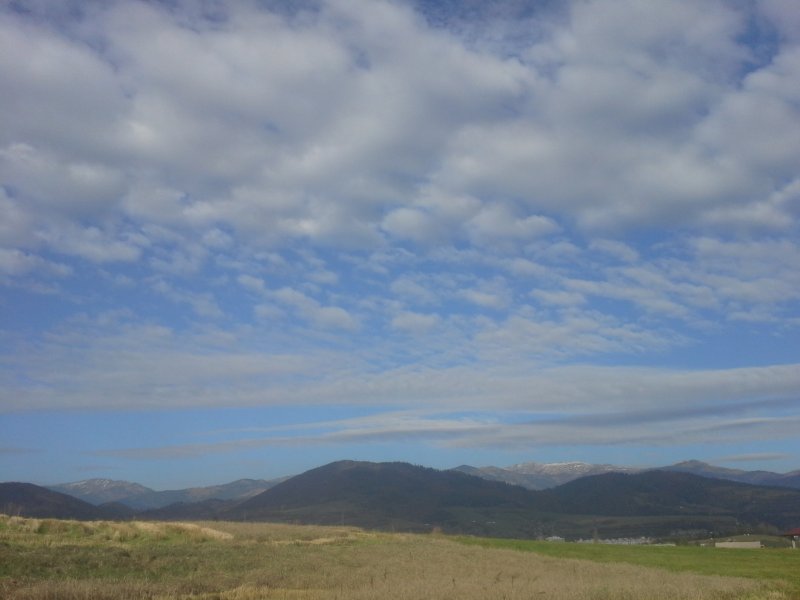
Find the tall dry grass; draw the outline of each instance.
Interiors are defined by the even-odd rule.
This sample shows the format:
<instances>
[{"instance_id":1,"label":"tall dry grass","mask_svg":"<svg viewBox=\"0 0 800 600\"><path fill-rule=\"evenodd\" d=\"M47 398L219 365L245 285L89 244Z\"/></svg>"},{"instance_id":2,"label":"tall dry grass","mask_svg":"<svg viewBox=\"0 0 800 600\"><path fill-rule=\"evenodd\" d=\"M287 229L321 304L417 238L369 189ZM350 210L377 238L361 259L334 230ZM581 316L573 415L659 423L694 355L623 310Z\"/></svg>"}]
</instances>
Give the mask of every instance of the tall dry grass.
<instances>
[{"instance_id":1,"label":"tall dry grass","mask_svg":"<svg viewBox=\"0 0 800 600\"><path fill-rule=\"evenodd\" d=\"M739 598L782 600L790 597L783 591L749 580L670 572L622 564L603 564L578 560L550 558L530 553L468 546L450 541L446 537L372 533L350 528L231 523L172 524L168 523L79 523L0 518L0 597L15 600L193 599L222 600L292 599L501 600L559 599L563 600L648 599L721 600ZM10 557L13 552L24 554L25 563ZM81 557L72 562L70 552Z\"/></svg>"}]
</instances>

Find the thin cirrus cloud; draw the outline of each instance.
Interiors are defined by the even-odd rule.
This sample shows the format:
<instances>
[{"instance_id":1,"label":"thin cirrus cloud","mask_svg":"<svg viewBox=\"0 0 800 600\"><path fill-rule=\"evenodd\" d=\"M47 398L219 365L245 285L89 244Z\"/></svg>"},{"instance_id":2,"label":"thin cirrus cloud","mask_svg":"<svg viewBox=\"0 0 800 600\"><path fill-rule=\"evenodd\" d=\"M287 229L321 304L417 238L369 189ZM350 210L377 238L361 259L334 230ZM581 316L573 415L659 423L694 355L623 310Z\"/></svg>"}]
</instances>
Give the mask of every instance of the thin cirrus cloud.
<instances>
[{"instance_id":1,"label":"thin cirrus cloud","mask_svg":"<svg viewBox=\"0 0 800 600\"><path fill-rule=\"evenodd\" d=\"M217 6L120 0L106 3L11 3L0 10L0 314L0 410L22 414L80 408L89 411L263 407L266 422L275 406L313 407L334 422L334 406L368 407L376 413L426 408L446 415L374 429L341 424L321 437L292 432L309 443L357 444L393 432L462 447L534 448L561 439L585 439L596 445L689 443L703 436L723 446L736 437L760 445L767 431L788 440L778 417L794 418L791 390L796 389L800 286L800 174L800 27L792 1L768 0L753 5L675 0L649 5L631 0L554 3L504 2L466 7L455 3L319 0L298 4L244 2ZM635 438L612 420L621 411L644 415L641 436ZM800 449L769 453L754 446L716 456L800 455ZM517 414L562 414L560 422L513 423ZM491 418L461 428L457 411L487 411ZM667 434L667 405L674 406L685 435ZM714 428L712 414L684 411L694 403L726 420ZM734 420L729 411L747 405L747 420ZM590 432L580 420L603 414Z\"/></svg>"}]
</instances>

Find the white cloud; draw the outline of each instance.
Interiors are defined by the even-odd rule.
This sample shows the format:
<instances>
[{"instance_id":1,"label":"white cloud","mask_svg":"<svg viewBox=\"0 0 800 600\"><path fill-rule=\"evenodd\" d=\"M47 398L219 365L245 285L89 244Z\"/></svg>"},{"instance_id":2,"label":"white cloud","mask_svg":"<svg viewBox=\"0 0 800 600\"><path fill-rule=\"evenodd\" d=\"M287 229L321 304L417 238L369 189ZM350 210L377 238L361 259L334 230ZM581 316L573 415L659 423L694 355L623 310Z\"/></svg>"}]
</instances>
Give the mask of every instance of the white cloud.
<instances>
[{"instance_id":1,"label":"white cloud","mask_svg":"<svg viewBox=\"0 0 800 600\"><path fill-rule=\"evenodd\" d=\"M438 315L432 314L426 314L404 311L394 316L391 321L391 326L396 329L407 332L414 333L425 333L429 331L439 323L440 319Z\"/></svg>"},{"instance_id":2,"label":"white cloud","mask_svg":"<svg viewBox=\"0 0 800 600\"><path fill-rule=\"evenodd\" d=\"M264 294L266 291L266 286L264 280L247 274L242 274L237 277L237 281L241 286L250 291L259 294Z\"/></svg>"},{"instance_id":3,"label":"white cloud","mask_svg":"<svg viewBox=\"0 0 800 600\"><path fill-rule=\"evenodd\" d=\"M254 313L257 318L261 320L281 319L285 317L287 313L278 307L271 304L263 303L254 306Z\"/></svg>"},{"instance_id":4,"label":"white cloud","mask_svg":"<svg viewBox=\"0 0 800 600\"><path fill-rule=\"evenodd\" d=\"M382 228L391 235L400 239L406 239L418 242L429 243L437 240L441 234L439 227L432 217L419 209L405 208L400 208L389 213L382 222Z\"/></svg>"},{"instance_id":5,"label":"white cloud","mask_svg":"<svg viewBox=\"0 0 800 600\"><path fill-rule=\"evenodd\" d=\"M359 321L345 309L337 306L324 306L314 299L294 289L285 287L269 293L278 301L292 308L298 314L311 322L324 328L354 331L360 328Z\"/></svg>"},{"instance_id":6,"label":"white cloud","mask_svg":"<svg viewBox=\"0 0 800 600\"><path fill-rule=\"evenodd\" d=\"M500 261L499 266L503 269L515 275L524 277L548 275L548 269L527 259L518 257Z\"/></svg>"},{"instance_id":7,"label":"white cloud","mask_svg":"<svg viewBox=\"0 0 800 600\"><path fill-rule=\"evenodd\" d=\"M425 304L434 304L438 303L438 298L435 292L428 287L419 282L407 277L402 277L397 279L390 284L390 289L392 293L403 298L409 299L416 303Z\"/></svg>"},{"instance_id":8,"label":"white cloud","mask_svg":"<svg viewBox=\"0 0 800 600\"><path fill-rule=\"evenodd\" d=\"M470 302L483 308L500 309L506 308L508 306L509 302L507 298L500 294L487 291L483 291L478 289L469 289L461 291L461 296Z\"/></svg>"},{"instance_id":9,"label":"white cloud","mask_svg":"<svg viewBox=\"0 0 800 600\"><path fill-rule=\"evenodd\" d=\"M43 210L80 218L93 217L112 208L124 190L123 174L117 169L98 162L91 163L60 158L25 143L13 143L0 150L0 175L5 185L24 191L26 201Z\"/></svg>"},{"instance_id":10,"label":"white cloud","mask_svg":"<svg viewBox=\"0 0 800 600\"><path fill-rule=\"evenodd\" d=\"M343 308L335 306L324 306L316 309L310 314L313 321L325 327L337 329L350 330L350 331L357 330L360 326L358 320Z\"/></svg>"},{"instance_id":11,"label":"white cloud","mask_svg":"<svg viewBox=\"0 0 800 600\"><path fill-rule=\"evenodd\" d=\"M499 205L487 205L465 225L471 237L480 244L488 244L501 242L510 239L520 239L526 241L557 232L560 227L551 219L537 215L517 218L507 206Z\"/></svg>"},{"instance_id":12,"label":"white cloud","mask_svg":"<svg viewBox=\"0 0 800 600\"><path fill-rule=\"evenodd\" d=\"M797 8L792 0L766 0L757 5L759 11L763 13L779 31L782 36L790 42L797 43L800 39L800 17L795 9Z\"/></svg>"},{"instance_id":13,"label":"white cloud","mask_svg":"<svg viewBox=\"0 0 800 600\"><path fill-rule=\"evenodd\" d=\"M177 289L163 280L156 280L153 285L153 289L167 298L176 303L189 305L198 317L216 319L224 315L212 293L206 292L196 292Z\"/></svg>"},{"instance_id":14,"label":"white cloud","mask_svg":"<svg viewBox=\"0 0 800 600\"><path fill-rule=\"evenodd\" d=\"M762 342L795 333L800 289L797 225L800 214L800 56L794 3L778 0L759 3L591 0L535 9L535 16L509 23L511 4L483 3L487 21L472 22L465 8L454 23L415 12L410 3L375 0L322 0L314 10L249 3L223 5L212 22L192 3L163 4L134 1L88 4L75 13L48 2L31 5L30 13L0 7L0 269L3 285L60 292L58 311L28 315L43 324L27 340L4 343L3 408L24 408L337 404L432 406L449 410L552 411L578 414L705 402L715 404L787 396L798 387L791 365L720 370L590 368L591 363L675 364L689 342L724 362L728 356L704 336L712 330L727 342L745 329ZM465 426L463 443L522 443L541 433L543 441L589 433L575 424L502 427L488 421ZM62 315L93 314L114 303L130 308L133 323L97 326L47 325ZM776 422L730 419L724 431L700 421L685 439L732 435L750 425L762 435ZM398 419L397 434L460 428L443 417L436 423ZM234 340L210 342L195 330L214 322ZM380 427L341 428L340 437L380 434ZM606 444L623 430L608 427L592 438ZM642 439L670 439L666 428L650 427ZM753 349L735 363L766 363ZM452 13L429 3L416 10ZM774 355L791 356L791 342Z\"/></svg>"},{"instance_id":15,"label":"white cloud","mask_svg":"<svg viewBox=\"0 0 800 600\"><path fill-rule=\"evenodd\" d=\"M666 348L680 341L675 335L618 320L592 311L567 312L556 319L529 311L513 314L498 322L486 321L476 337L482 357L493 360L519 360L512 357L524 357L534 364L564 359L618 352L634 354L661 348Z\"/></svg>"},{"instance_id":16,"label":"white cloud","mask_svg":"<svg viewBox=\"0 0 800 600\"><path fill-rule=\"evenodd\" d=\"M598 239L592 241L589 246L590 249L607 254L625 262L636 262L639 258L638 252L628 245L620 241L605 239Z\"/></svg>"},{"instance_id":17,"label":"white cloud","mask_svg":"<svg viewBox=\"0 0 800 600\"><path fill-rule=\"evenodd\" d=\"M5 11L1 22L7 47L0 62L0 76L13 93L3 117L3 180L23 198L37 199L40 209L27 203L24 214L35 222L55 208L67 214L166 223L194 228L224 224L238 233L272 244L298 238L336 247L376 247L384 236L426 244L466 240L481 245L552 234L573 221L586 228L617 229L663 222L750 226L786 229L790 218L785 207L767 201L791 174L797 152L797 51L784 44L771 63L750 70L751 52L738 41L748 16L731 5L717 1L702 9L676 0L653 6L600 0L572 5L569 20L542 24L543 32L516 59L493 53L491 45L467 44L447 30L430 28L404 3L326 2L299 20L244 4L225 9L223 21L213 26L185 7L173 11L141 2L119 2L85 11L82 21L54 24ZM787 9L774 1L763 9L771 19Z\"/></svg>"},{"instance_id":18,"label":"white cloud","mask_svg":"<svg viewBox=\"0 0 800 600\"><path fill-rule=\"evenodd\" d=\"M568 291L554 290L536 289L531 291L531 295L545 304L560 306L576 306L586 304L587 300L583 294Z\"/></svg>"},{"instance_id":19,"label":"white cloud","mask_svg":"<svg viewBox=\"0 0 800 600\"><path fill-rule=\"evenodd\" d=\"M124 233L112 230L104 230L94 226L82 227L68 223L60 223L37 233L37 237L53 248L65 254L80 257L96 263L123 262L129 262L136 261L141 255L141 250L135 238L131 238Z\"/></svg>"},{"instance_id":20,"label":"white cloud","mask_svg":"<svg viewBox=\"0 0 800 600\"><path fill-rule=\"evenodd\" d=\"M71 268L66 265L50 262L35 255L12 249L0 248L0 274L11 276L15 276L24 275L32 271L43 271L50 275L61 277L65 277L72 273Z\"/></svg>"}]
</instances>

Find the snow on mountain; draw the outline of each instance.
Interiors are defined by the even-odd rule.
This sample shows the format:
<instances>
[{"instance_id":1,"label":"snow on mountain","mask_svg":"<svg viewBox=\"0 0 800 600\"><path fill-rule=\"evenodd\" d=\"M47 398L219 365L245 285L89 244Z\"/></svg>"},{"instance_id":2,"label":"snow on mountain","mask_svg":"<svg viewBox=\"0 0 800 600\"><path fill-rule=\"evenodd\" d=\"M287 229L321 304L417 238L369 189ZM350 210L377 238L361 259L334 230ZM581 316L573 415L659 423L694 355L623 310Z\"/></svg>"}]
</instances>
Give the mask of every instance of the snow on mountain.
<instances>
[{"instance_id":1,"label":"snow on mountain","mask_svg":"<svg viewBox=\"0 0 800 600\"><path fill-rule=\"evenodd\" d=\"M473 467L463 466L456 469L466 473L492 480L502 481L535 490L551 488L585 476L602 474L611 472L636 473L642 469L604 464L599 465L581 462L570 462L548 463L527 462L513 465L504 468L496 467Z\"/></svg>"},{"instance_id":2,"label":"snow on mountain","mask_svg":"<svg viewBox=\"0 0 800 600\"><path fill-rule=\"evenodd\" d=\"M455 469L472 475L525 487L529 489L538 490L555 487L582 477L615 472L631 474L642 472L649 469L605 464L594 464L576 461L572 462L542 463L532 462L520 463L502 468L493 466L475 467L464 465ZM696 475L758 485L767 485L800 489L800 470L782 474L765 471L748 471L714 466L697 460L691 460L656 469L661 470L683 472Z\"/></svg>"},{"instance_id":3,"label":"snow on mountain","mask_svg":"<svg viewBox=\"0 0 800 600\"><path fill-rule=\"evenodd\" d=\"M154 492L153 490L137 483L100 478L48 486L48 489L67 494L93 504L98 505L109 502L117 502L135 496Z\"/></svg>"}]
</instances>

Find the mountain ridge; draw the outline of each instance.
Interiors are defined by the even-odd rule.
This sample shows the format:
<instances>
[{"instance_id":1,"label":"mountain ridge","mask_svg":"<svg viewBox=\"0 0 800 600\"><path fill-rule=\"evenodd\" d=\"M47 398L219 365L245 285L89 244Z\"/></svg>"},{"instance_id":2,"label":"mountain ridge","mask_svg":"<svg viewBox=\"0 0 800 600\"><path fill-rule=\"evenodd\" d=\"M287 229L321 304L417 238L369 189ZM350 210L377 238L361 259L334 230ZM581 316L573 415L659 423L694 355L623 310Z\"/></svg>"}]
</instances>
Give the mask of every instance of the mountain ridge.
<instances>
[{"instance_id":1,"label":"mountain ridge","mask_svg":"<svg viewBox=\"0 0 800 600\"><path fill-rule=\"evenodd\" d=\"M800 490L776 486L768 487L660 469L631 473L612 472L583 477L547 490L531 490L515 485L486 479L454 470L440 470L404 463L376 463L360 461L339 461L309 470L246 499L232 500L212 499L123 514L116 517L173 520L200 520L205 519L250 520L318 524L344 524L376 529L422 532L437 528L449 533L497 537L533 538L556 534L573 538L590 536L595 532L608 537L637 535L675 536L689 531L704 535L726 535L746 531L776 532L800 524ZM0 511L7 505L21 514L85 519L114 518L100 515L110 507L97 507L71 497L29 484L0 485Z\"/></svg>"},{"instance_id":2,"label":"mountain ridge","mask_svg":"<svg viewBox=\"0 0 800 600\"><path fill-rule=\"evenodd\" d=\"M732 469L713 465L697 460L688 460L666 467L662 467L663 470L691 473L702 476L760 485L776 485L780 487L784 487L800 489L800 469L785 473L779 473L762 470L749 471L740 469Z\"/></svg>"},{"instance_id":3,"label":"mountain ridge","mask_svg":"<svg viewBox=\"0 0 800 600\"><path fill-rule=\"evenodd\" d=\"M94 520L127 518L128 512L112 503L101 506L96 506L67 494L25 482L2 482L0 486L0 511L6 514L37 518L59 518L83 520Z\"/></svg>"},{"instance_id":4,"label":"mountain ridge","mask_svg":"<svg viewBox=\"0 0 800 600\"><path fill-rule=\"evenodd\" d=\"M666 466L656 467L637 467L569 461L546 463L528 461L503 467L491 466L477 467L465 464L449 469L492 480L518 485L534 490L552 488L581 477L609 472L637 473L652 470L661 470L685 472L708 477L761 485L772 485L800 489L800 469L782 473L760 470L749 471L716 466L696 459L691 459ZM293 476L287 476L271 479L259 479L245 478L221 484L166 490L156 490L134 482L101 478L90 479L74 482L41 486L99 505L109 502L121 502L138 510L156 509L180 502L195 502L213 498L226 500L253 496Z\"/></svg>"},{"instance_id":5,"label":"mountain ridge","mask_svg":"<svg viewBox=\"0 0 800 600\"><path fill-rule=\"evenodd\" d=\"M505 467L472 467L468 465L463 465L455 469L478 476L497 481L502 481L519 485L532 490L539 490L555 487L584 476L595 475L611 472L636 472L640 469L606 464L596 464L573 461L571 462L548 463L528 462L520 463Z\"/></svg>"},{"instance_id":6,"label":"mountain ridge","mask_svg":"<svg viewBox=\"0 0 800 600\"><path fill-rule=\"evenodd\" d=\"M795 489L800 489L800 469L783 474L763 470L749 471L715 466L699 460L688 460L671 465L660 467L631 467L606 464L595 464L575 461L571 462L548 463L526 462L504 467L489 466L481 467L462 465L454 469L473 475L496 481L503 481L535 490L547 489L561 485L582 477L614 472L629 473L638 473L654 470L684 472L707 477L760 485L771 485Z\"/></svg>"},{"instance_id":7,"label":"mountain ridge","mask_svg":"<svg viewBox=\"0 0 800 600\"><path fill-rule=\"evenodd\" d=\"M435 526L450 533L514 537L536 537L548 532L573 536L590 535L593 528L607 533L636 532L640 535L668 535L680 530L699 530L713 534L730 533L742 528L757 528L774 532L800 521L800 490L761 486L663 470L650 470L637 473L606 473L579 478L552 489L538 491L500 482L486 480L453 470L443 471L401 463L372 463L345 461L312 469L238 505L234 510L222 513L222 518L291 521L322 524L347 524L368 527L423 531Z\"/></svg>"},{"instance_id":8,"label":"mountain ridge","mask_svg":"<svg viewBox=\"0 0 800 600\"><path fill-rule=\"evenodd\" d=\"M271 480L255 479L239 479L225 484L169 490L157 491L137 483L119 480L96 478L76 482L45 486L51 490L68 494L95 505L100 505L110 502L117 502L136 510L159 509L177 503L191 503L214 499L223 500L244 499L262 492L287 478L279 478Z\"/></svg>"}]
</instances>

